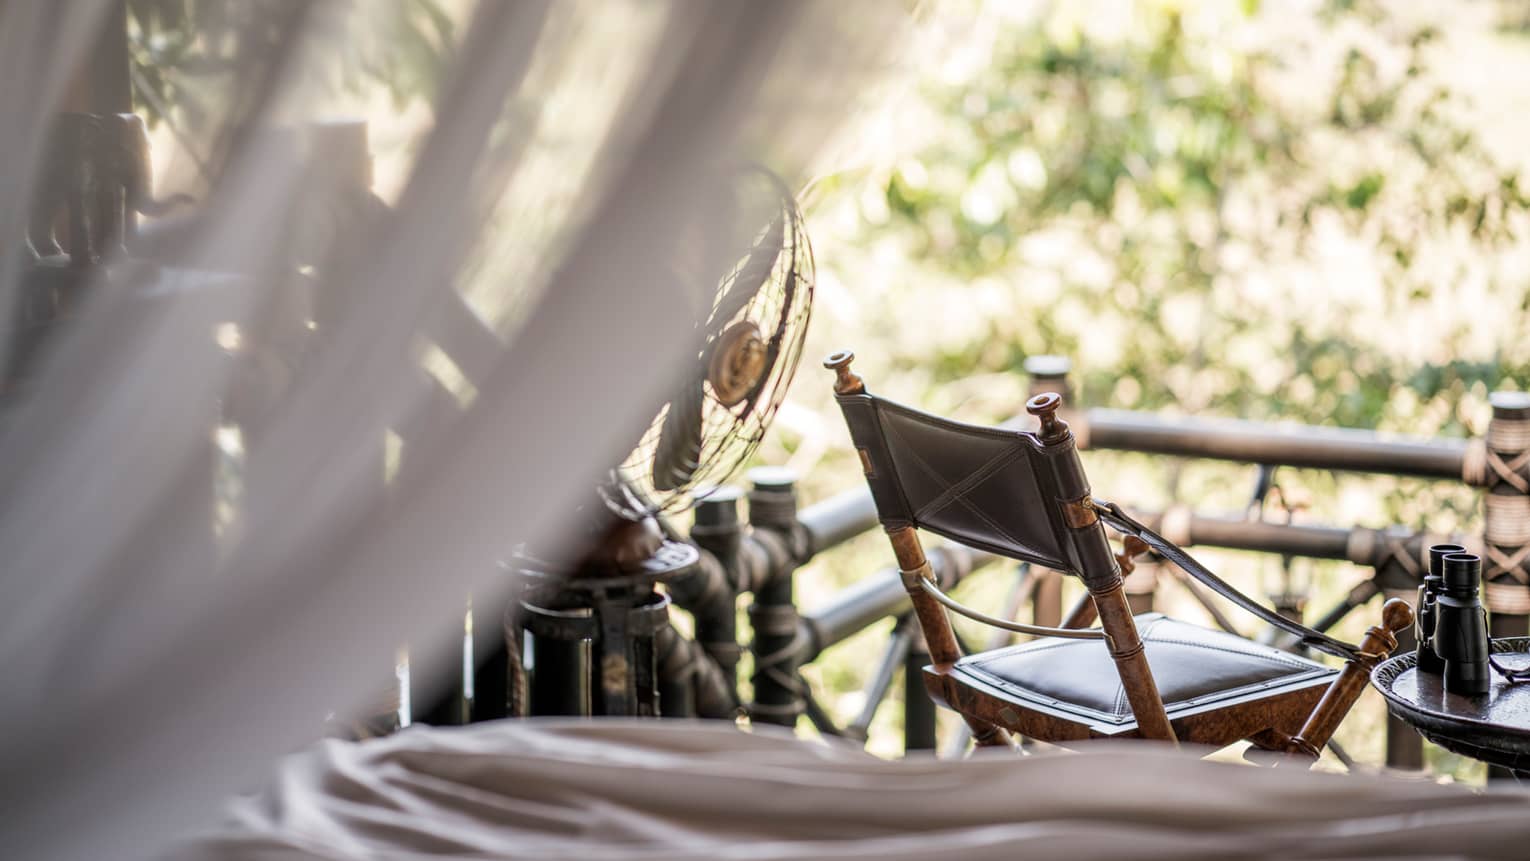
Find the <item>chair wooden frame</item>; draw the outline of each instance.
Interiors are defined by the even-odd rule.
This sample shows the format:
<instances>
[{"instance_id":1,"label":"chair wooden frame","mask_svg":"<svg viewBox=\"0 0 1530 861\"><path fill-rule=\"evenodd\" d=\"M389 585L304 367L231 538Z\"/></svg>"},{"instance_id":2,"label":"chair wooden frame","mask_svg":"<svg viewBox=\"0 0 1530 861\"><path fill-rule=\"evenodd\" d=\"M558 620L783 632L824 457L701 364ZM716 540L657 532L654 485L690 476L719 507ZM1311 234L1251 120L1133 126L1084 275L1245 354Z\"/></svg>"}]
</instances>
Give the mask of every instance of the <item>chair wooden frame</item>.
<instances>
[{"instance_id":1,"label":"chair wooden frame","mask_svg":"<svg viewBox=\"0 0 1530 861\"><path fill-rule=\"evenodd\" d=\"M1089 489L1070 429L1056 414L1061 398L1051 392L1031 398L1026 407L1041 425L1034 438L1052 463L1049 486L1057 492L1058 518L1075 561L1076 573L1086 587L1134 722L1117 727L1082 718L1075 712L1008 694L962 668L962 655L945 608L930 585L936 582L914 524L880 513L932 659L923 676L930 697L963 716L979 746L1008 745L1010 732L1045 741L1063 743L1101 737L1132 737L1221 747L1246 738L1259 748L1315 759L1365 688L1371 669L1397 647L1396 633L1412 624L1412 609L1402 600L1387 601L1381 624L1370 629L1343 669L1334 674L1310 674L1293 682L1218 698L1214 704L1177 707L1171 717L1161 695L1123 587L1122 567L1147 546L1128 536L1123 554L1114 555ZM842 404L866 393L864 381L849 369L854 354L840 350L823 363L837 374L834 389ZM868 482L877 474L870 453L858 443Z\"/></svg>"}]
</instances>

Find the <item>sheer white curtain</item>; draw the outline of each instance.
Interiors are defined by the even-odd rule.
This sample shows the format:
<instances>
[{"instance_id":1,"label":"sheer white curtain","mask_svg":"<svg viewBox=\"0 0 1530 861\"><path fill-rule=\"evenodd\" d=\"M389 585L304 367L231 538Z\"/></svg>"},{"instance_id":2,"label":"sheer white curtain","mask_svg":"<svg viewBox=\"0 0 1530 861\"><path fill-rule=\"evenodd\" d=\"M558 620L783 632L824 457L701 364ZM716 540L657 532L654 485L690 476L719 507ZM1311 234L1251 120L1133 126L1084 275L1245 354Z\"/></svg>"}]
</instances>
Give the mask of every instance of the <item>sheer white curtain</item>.
<instances>
[{"instance_id":1,"label":"sheer white curtain","mask_svg":"<svg viewBox=\"0 0 1530 861\"><path fill-rule=\"evenodd\" d=\"M233 382L212 333L233 322L249 345L272 342L282 265L305 240L292 229L307 178L271 128L307 121L318 108L314 71L356 17L336 14L337 1L289 4L253 38L226 98L215 176L172 265L111 266L68 326L54 335L26 391L8 397L0 439L0 765L1 855L17 858L132 858L154 853L183 828L210 819L225 796L254 784L277 756L317 738L326 712L359 713L377 697L383 667L401 640L443 651L465 595L505 588L494 565L516 541L559 530L558 518L620 456L665 397L670 369L696 348L666 259L686 228L723 205L724 193L700 179L716 164L760 159L797 180L896 42L904 20L899 4L478 2L471 10L427 132L394 206L316 278L347 303L288 385L269 393L258 434L248 438L239 520L211 557L205 547L207 440ZM18 2L0 3L0 223L5 262L0 298L15 297L23 270L19 237L61 86L92 41L107 1ZM458 290L502 296L511 318L465 412L411 441L409 474L385 490L377 480L376 438L429 408L416 381L420 340ZM590 50L591 21L615 14L632 23ZM571 104L570 80L588 97Z\"/></svg>"},{"instance_id":2,"label":"sheer white curtain","mask_svg":"<svg viewBox=\"0 0 1530 861\"><path fill-rule=\"evenodd\" d=\"M443 850L466 856L590 857L886 857L1063 855L1215 857L1267 845L1294 855L1357 857L1450 852L1458 844L1487 857L1514 857L1524 798L1481 800L1439 788L1229 768L1151 754L1006 761L884 763L853 753L691 724L513 725L463 731L407 733L371 746L326 745L281 761L322 734L326 713L360 714L373 704L397 644L443 653L458 641L463 598L505 588L496 564L517 541L554 534L600 472L619 459L671 388L669 371L696 351L670 257L727 203L715 166L757 159L797 183L902 45L905 3L480 0L470 7L432 118L391 210L365 221L305 280L341 300L288 380L270 380L246 446L238 517L214 548L207 543L209 434L240 388L215 335L233 323L254 352L283 343L292 266L316 240L302 217L311 179L280 134L321 114L321 70L367 3L276 1L246 37L213 134L203 136L214 174L167 260L105 266L68 325L53 334L25 389L4 393L0 423L0 858L37 859L149 858L219 818L226 798L278 781L240 814L238 835L194 850L246 857L373 857ZM19 239L64 87L112 6L110 0L0 1L0 337L7 337L28 264ZM471 403L441 413L417 380L422 345L463 295L500 324L472 375ZM377 479L380 434L409 424L409 469L388 487ZM436 793L450 786L499 812L472 818Z\"/></svg>"}]
</instances>

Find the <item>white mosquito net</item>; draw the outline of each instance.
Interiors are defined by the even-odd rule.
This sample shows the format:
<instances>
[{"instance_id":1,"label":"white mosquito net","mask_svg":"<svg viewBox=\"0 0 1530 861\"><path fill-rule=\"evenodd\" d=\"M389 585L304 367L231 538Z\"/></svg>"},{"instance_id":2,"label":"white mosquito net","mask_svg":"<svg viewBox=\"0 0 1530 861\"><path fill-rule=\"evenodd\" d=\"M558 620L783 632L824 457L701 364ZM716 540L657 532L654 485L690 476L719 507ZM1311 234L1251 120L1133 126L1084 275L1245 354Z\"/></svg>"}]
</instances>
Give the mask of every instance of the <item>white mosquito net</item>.
<instances>
[{"instance_id":1,"label":"white mosquito net","mask_svg":"<svg viewBox=\"0 0 1530 861\"><path fill-rule=\"evenodd\" d=\"M1445 827L1469 830L1486 855L1509 857L1526 820L1521 797L1477 799L1436 787L1226 768L1148 752L1018 762L894 763L724 726L522 723L457 731L412 731L367 744L315 743L328 713L361 714L385 681L374 672L403 640L424 656L451 648L464 596L506 589L497 564L517 541L557 533L564 512L623 454L665 398L672 370L696 349L670 259L725 202L713 166L762 161L800 188L842 125L902 51L909 12L903 3L464 2L465 22L391 206L335 235L306 215L314 180L283 131L324 118L325 70L376 2L240 3L226 33L233 70L216 81L199 136L197 202L154 253L94 268L68 323L50 334L0 418L0 776L0 855L14 859L149 858L219 821L225 799L266 786L216 837L177 850L203 857L884 857L1070 855L1217 857L1266 839L1274 854L1343 857L1449 853ZM50 153L49 129L77 69L116 4L103 0L0 3L0 332L14 341L30 258L20 237ZM464 302L491 330L454 409L442 410L419 374L422 352ZM238 505L215 543L205 540L211 429L233 413L245 425ZM377 480L386 430L409 426L408 470ZM294 320L319 327L299 373L279 359ZM332 304L293 309L291 268ZM270 361L230 362L230 342Z\"/></svg>"}]
</instances>

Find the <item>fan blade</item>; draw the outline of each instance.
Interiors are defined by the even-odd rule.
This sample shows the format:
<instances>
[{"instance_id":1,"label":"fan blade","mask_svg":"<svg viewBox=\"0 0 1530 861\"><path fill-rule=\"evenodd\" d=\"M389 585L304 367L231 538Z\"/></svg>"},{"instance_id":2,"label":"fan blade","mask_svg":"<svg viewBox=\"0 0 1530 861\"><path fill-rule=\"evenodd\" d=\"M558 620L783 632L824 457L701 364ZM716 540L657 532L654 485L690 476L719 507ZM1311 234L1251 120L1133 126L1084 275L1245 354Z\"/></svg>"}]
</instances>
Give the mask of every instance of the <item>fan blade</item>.
<instances>
[{"instance_id":1,"label":"fan blade","mask_svg":"<svg viewBox=\"0 0 1530 861\"><path fill-rule=\"evenodd\" d=\"M784 227L784 219L779 216L773 219L764 236L753 246L709 318L708 329L715 331L729 321L747 306L768 279L782 250Z\"/></svg>"},{"instance_id":2,"label":"fan blade","mask_svg":"<svg viewBox=\"0 0 1530 861\"><path fill-rule=\"evenodd\" d=\"M678 489L691 480L699 466L703 436L703 407L705 396L703 380L699 379L691 382L671 403L662 425L654 457L652 472L652 482L655 489L666 492Z\"/></svg>"}]
</instances>

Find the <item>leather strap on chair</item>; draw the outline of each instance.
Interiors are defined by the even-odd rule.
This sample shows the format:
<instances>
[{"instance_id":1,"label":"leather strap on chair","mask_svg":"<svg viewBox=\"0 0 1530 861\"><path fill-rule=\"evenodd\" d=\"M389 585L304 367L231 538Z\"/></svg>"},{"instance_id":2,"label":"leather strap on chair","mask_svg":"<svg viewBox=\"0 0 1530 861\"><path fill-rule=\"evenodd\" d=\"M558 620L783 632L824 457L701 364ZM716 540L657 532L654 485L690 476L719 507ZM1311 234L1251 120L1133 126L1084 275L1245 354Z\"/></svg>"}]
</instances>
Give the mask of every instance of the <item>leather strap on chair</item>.
<instances>
[{"instance_id":1,"label":"leather strap on chair","mask_svg":"<svg viewBox=\"0 0 1530 861\"><path fill-rule=\"evenodd\" d=\"M1248 597L1218 577L1184 550L1129 516L1115 503L1096 499L1092 502L1101 519L1122 534L1134 536L1142 540L1157 553L1167 559L1224 598L1270 625L1294 636L1304 645L1319 651L1348 661L1361 660L1366 657L1359 647L1337 639L1279 614Z\"/></svg>"}]
</instances>

